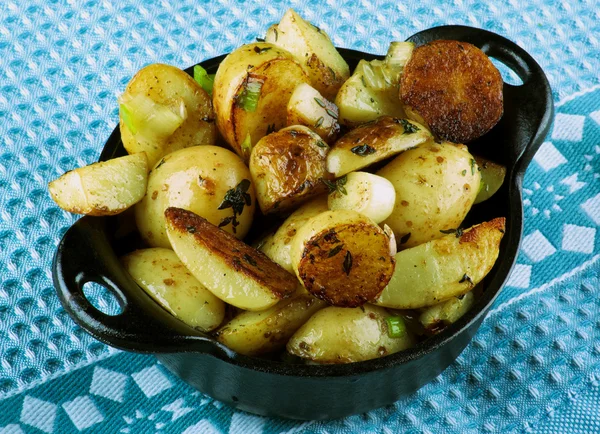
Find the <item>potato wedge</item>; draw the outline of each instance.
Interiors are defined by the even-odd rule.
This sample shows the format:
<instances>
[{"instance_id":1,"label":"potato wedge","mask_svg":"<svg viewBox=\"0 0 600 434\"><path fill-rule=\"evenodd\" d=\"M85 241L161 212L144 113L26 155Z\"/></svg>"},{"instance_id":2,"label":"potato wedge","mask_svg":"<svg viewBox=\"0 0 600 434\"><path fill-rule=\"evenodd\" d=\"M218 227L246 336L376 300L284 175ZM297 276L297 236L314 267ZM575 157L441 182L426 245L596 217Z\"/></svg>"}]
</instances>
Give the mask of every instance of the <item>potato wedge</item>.
<instances>
[{"instance_id":1,"label":"potato wedge","mask_svg":"<svg viewBox=\"0 0 600 434\"><path fill-rule=\"evenodd\" d=\"M207 332L217 328L223 320L225 315L225 304L208 290L196 279L192 275L172 250L161 248L151 248L135 251L121 258L123 265L139 286L168 312L191 327Z\"/></svg>"},{"instance_id":2,"label":"potato wedge","mask_svg":"<svg viewBox=\"0 0 600 434\"><path fill-rule=\"evenodd\" d=\"M256 200L254 187L250 181L251 177L248 169L240 158L229 150L214 146L201 146L183 149L170 154L162 158L149 175L147 193L143 200L136 205L135 209L137 225L142 238L149 246L170 248L171 246L166 234L164 211L171 206L187 209L205 218L210 222L221 227L241 239L246 235L252 224ZM237 209L223 202L232 195Z\"/></svg>"},{"instance_id":3,"label":"potato wedge","mask_svg":"<svg viewBox=\"0 0 600 434\"><path fill-rule=\"evenodd\" d=\"M474 204L482 202L490 198L499 190L503 183L506 173L506 167L481 157L475 156L475 159L480 170L481 178L481 186L476 197Z\"/></svg>"},{"instance_id":4,"label":"potato wedge","mask_svg":"<svg viewBox=\"0 0 600 434\"><path fill-rule=\"evenodd\" d=\"M448 143L437 144L433 143L404 152L377 172L378 175L387 179L393 184L396 192L396 200L394 210L389 218L384 221L394 232L399 243L398 248L409 248L443 236L443 231L451 230L459 227L473 204L480 184L480 174L476 162L465 146L459 146Z\"/></svg>"},{"instance_id":5,"label":"potato wedge","mask_svg":"<svg viewBox=\"0 0 600 434\"><path fill-rule=\"evenodd\" d=\"M431 332L439 332L444 328L460 319L465 313L469 311L475 301L474 293L471 291L461 296L451 298L445 301L423 309L421 314L419 320L425 329Z\"/></svg>"},{"instance_id":6,"label":"potato wedge","mask_svg":"<svg viewBox=\"0 0 600 434\"><path fill-rule=\"evenodd\" d=\"M333 100L340 87L350 75L348 64L338 52L325 32L306 21L292 9L288 9L277 26L271 27L265 37L266 42L277 45L289 51L302 63L310 78L311 85L329 100Z\"/></svg>"},{"instance_id":7,"label":"potato wedge","mask_svg":"<svg viewBox=\"0 0 600 434\"><path fill-rule=\"evenodd\" d=\"M503 82L501 74L491 61L479 48L464 42L444 40L437 40L416 48L405 67L401 82L400 95L406 109L407 116L428 126L436 137L456 143L466 143L483 135L497 123L503 114Z\"/></svg>"},{"instance_id":8,"label":"potato wedge","mask_svg":"<svg viewBox=\"0 0 600 434\"><path fill-rule=\"evenodd\" d=\"M420 145L432 139L430 132L420 124L408 120L385 116L379 118L375 121L361 126L351 131L340 138L331 149L327 157L327 170L338 177L342 176L353 171L360 170L374 163Z\"/></svg>"},{"instance_id":9,"label":"potato wedge","mask_svg":"<svg viewBox=\"0 0 600 434\"><path fill-rule=\"evenodd\" d=\"M334 142L338 135L340 130L340 126L338 122L338 108L332 103L325 98L315 89L307 84L304 83L297 86L292 94L287 106L287 125L302 125L306 126L316 133L324 140L328 143Z\"/></svg>"},{"instance_id":10,"label":"potato wedge","mask_svg":"<svg viewBox=\"0 0 600 434\"><path fill-rule=\"evenodd\" d=\"M238 353L246 355L258 355L273 352L284 348L291 336L316 312L326 306L325 302L318 300L305 292L283 301L264 311L254 312L245 311L239 314L221 328L216 334L217 340Z\"/></svg>"},{"instance_id":11,"label":"potato wedge","mask_svg":"<svg viewBox=\"0 0 600 434\"><path fill-rule=\"evenodd\" d=\"M124 211L141 200L146 190L148 175L148 161L145 153L141 153L130 155L96 163L67 172L57 179L48 184L49 191L53 200L63 209L72 213L96 216L103 216L114 215Z\"/></svg>"},{"instance_id":12,"label":"potato wedge","mask_svg":"<svg viewBox=\"0 0 600 434\"><path fill-rule=\"evenodd\" d=\"M274 235L266 238L259 249L288 272L294 273L291 257L291 245L294 237L299 229L311 218L319 214L328 210L328 204L327 197L324 195L319 197L315 198L304 204L290 215L277 230Z\"/></svg>"},{"instance_id":13,"label":"potato wedge","mask_svg":"<svg viewBox=\"0 0 600 434\"><path fill-rule=\"evenodd\" d=\"M337 190L328 195L328 206L330 210L353 210L370 218L376 223L380 223L390 216L394 208L396 194L393 184L386 179L370 173L364 172L351 172L346 175L348 181L344 184L345 194Z\"/></svg>"},{"instance_id":14,"label":"potato wedge","mask_svg":"<svg viewBox=\"0 0 600 434\"><path fill-rule=\"evenodd\" d=\"M505 228L505 218L498 218L476 225L461 233L447 235L442 238L399 252L395 255L396 267L392 279L376 301L378 305L399 309L414 309L433 305L468 292L487 275L494 265L499 253L500 244Z\"/></svg>"},{"instance_id":15,"label":"potato wedge","mask_svg":"<svg viewBox=\"0 0 600 434\"><path fill-rule=\"evenodd\" d=\"M288 352L299 357L318 363L326 364L358 362L377 358L398 352L411 347L415 344L414 338L406 328L398 337L391 337L386 319L393 316L381 307L366 305L362 307L350 309L335 307L327 307L317 312L292 336L287 345Z\"/></svg>"},{"instance_id":16,"label":"potato wedge","mask_svg":"<svg viewBox=\"0 0 600 434\"><path fill-rule=\"evenodd\" d=\"M326 158L329 147L319 136L308 128L303 126L291 126L264 137L253 148L249 166L253 182L255 186L259 205L264 214L287 211L309 198L325 192L328 188L322 180L332 178L326 171Z\"/></svg>"},{"instance_id":17,"label":"potato wedge","mask_svg":"<svg viewBox=\"0 0 600 434\"><path fill-rule=\"evenodd\" d=\"M265 43L252 43L240 47L228 55L220 65L215 77L213 89L213 100L218 129L229 145L247 162L254 144L271 131L276 131L286 126L286 107L292 93L299 83L309 83L309 78L298 61L287 51L274 45Z\"/></svg>"},{"instance_id":18,"label":"potato wedge","mask_svg":"<svg viewBox=\"0 0 600 434\"><path fill-rule=\"evenodd\" d=\"M261 252L247 245L230 234L210 223L205 219L189 211L171 207L165 211L167 234L176 254L198 281L220 299L236 307L250 311L267 309L275 304L281 299L291 296L298 287L298 282L292 274L287 272Z\"/></svg>"},{"instance_id":19,"label":"potato wedge","mask_svg":"<svg viewBox=\"0 0 600 434\"><path fill-rule=\"evenodd\" d=\"M296 274L306 289L316 297L332 305L343 307L356 307L376 298L387 284L394 270L394 260L395 246L391 246L390 237L373 221L355 211L338 210L324 212L308 220L297 232L292 242L291 253L292 265Z\"/></svg>"},{"instance_id":20,"label":"potato wedge","mask_svg":"<svg viewBox=\"0 0 600 434\"><path fill-rule=\"evenodd\" d=\"M340 89L334 101L339 108L339 114L340 123L350 127L355 127L363 123L374 120L381 116L390 116L400 118L406 118L403 105L399 97L399 81L405 64L410 57L414 48L414 44L407 42L392 42L384 60L360 61L352 75Z\"/></svg>"},{"instance_id":21,"label":"potato wedge","mask_svg":"<svg viewBox=\"0 0 600 434\"><path fill-rule=\"evenodd\" d=\"M143 68L131 79L120 99L120 130L123 144L128 153L146 152L150 167L154 166L162 156L183 148L199 145L214 145L217 137L217 131L211 98L192 77L177 67L161 64L152 64ZM179 125L170 135L168 127L165 134L161 134L157 127L161 122L166 122L163 116L168 114L168 110L177 115L183 111ZM150 113L144 113L142 106L153 103L155 107L148 107ZM165 109L162 118L157 108ZM136 115L137 110L141 111Z\"/></svg>"}]
</instances>

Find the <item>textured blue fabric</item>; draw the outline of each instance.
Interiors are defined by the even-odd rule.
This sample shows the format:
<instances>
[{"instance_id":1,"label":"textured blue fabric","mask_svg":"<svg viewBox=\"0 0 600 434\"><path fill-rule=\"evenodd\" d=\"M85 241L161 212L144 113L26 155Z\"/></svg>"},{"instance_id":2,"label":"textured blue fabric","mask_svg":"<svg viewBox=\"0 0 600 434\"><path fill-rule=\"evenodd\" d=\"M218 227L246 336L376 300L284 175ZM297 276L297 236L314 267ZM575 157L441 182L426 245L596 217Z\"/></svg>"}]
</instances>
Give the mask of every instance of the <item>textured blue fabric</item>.
<instances>
[{"instance_id":1,"label":"textured blue fabric","mask_svg":"<svg viewBox=\"0 0 600 434\"><path fill-rule=\"evenodd\" d=\"M600 432L600 301L599 295L600 221L600 18L596 0L470 2L425 0L353 2L277 1L247 3L231 0L205 1L5 1L0 2L0 433L79 432L267 433L284 432L330 433L455 432L540 432L545 433ZM230 409L196 392L164 370L152 357L121 353L98 342L74 325L55 297L50 274L51 258L60 237L76 219L55 206L48 196L46 183L69 169L95 161L117 120L116 98L132 75L143 65L159 61L183 67L228 51L259 36L291 6L330 34L337 45L383 54L391 40L402 40L417 31L440 24L466 24L495 31L517 42L532 54L548 74L557 104L557 116L552 130L525 176L525 238L515 271L472 344L437 380L391 407L338 421L303 424L251 416ZM97 294L99 305L110 303Z\"/></svg>"}]
</instances>

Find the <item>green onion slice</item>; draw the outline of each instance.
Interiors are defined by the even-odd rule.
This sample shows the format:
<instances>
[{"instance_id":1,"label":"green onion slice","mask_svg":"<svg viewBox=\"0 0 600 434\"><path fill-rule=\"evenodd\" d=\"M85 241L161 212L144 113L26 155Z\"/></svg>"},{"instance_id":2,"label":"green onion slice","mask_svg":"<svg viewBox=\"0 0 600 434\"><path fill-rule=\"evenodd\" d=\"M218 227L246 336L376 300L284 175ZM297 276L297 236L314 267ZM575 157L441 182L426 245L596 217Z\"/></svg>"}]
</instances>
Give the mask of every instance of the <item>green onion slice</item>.
<instances>
[{"instance_id":1,"label":"green onion slice","mask_svg":"<svg viewBox=\"0 0 600 434\"><path fill-rule=\"evenodd\" d=\"M252 149L251 134L248 132L244 140L241 145L242 151L245 155L249 157L251 153Z\"/></svg>"},{"instance_id":2,"label":"green onion slice","mask_svg":"<svg viewBox=\"0 0 600 434\"><path fill-rule=\"evenodd\" d=\"M243 85L242 91L238 94L237 101L237 105L247 112L252 112L256 111L260 96L261 90L265 80L265 77L250 73L249 73Z\"/></svg>"},{"instance_id":3,"label":"green onion slice","mask_svg":"<svg viewBox=\"0 0 600 434\"><path fill-rule=\"evenodd\" d=\"M181 99L173 103L168 105L157 103L143 92L132 97L119 98L120 108L123 121L132 134L142 137L150 141L160 140L164 140L172 135L181 125L187 119L187 110L184 101Z\"/></svg>"},{"instance_id":4,"label":"green onion slice","mask_svg":"<svg viewBox=\"0 0 600 434\"><path fill-rule=\"evenodd\" d=\"M402 336L406 333L406 327L403 319L399 316L392 316L386 318L388 329L388 333L389 337L394 338L398 338Z\"/></svg>"},{"instance_id":5,"label":"green onion slice","mask_svg":"<svg viewBox=\"0 0 600 434\"><path fill-rule=\"evenodd\" d=\"M203 67L199 65L195 65L193 71L194 76L194 80L210 95L212 95L213 88L214 82L214 74L209 75Z\"/></svg>"}]
</instances>

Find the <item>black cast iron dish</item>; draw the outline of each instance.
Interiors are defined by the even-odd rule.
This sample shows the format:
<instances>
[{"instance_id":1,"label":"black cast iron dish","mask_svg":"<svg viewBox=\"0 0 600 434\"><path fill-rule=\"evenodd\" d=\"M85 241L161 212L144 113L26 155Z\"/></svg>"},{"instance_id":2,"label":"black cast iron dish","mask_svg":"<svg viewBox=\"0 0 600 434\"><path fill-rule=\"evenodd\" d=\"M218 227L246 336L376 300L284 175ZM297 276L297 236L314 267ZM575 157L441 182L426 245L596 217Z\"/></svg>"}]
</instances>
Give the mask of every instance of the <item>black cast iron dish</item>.
<instances>
[{"instance_id":1,"label":"black cast iron dish","mask_svg":"<svg viewBox=\"0 0 600 434\"><path fill-rule=\"evenodd\" d=\"M523 82L521 86L504 85L504 116L497 126L478 141L469 144L471 151L507 166L506 182L498 193L483 204L474 206L468 218L474 222L486 221L499 216L507 216L506 230L497 263L484 282L485 291L468 313L446 330L408 350L379 359L346 365L294 365L239 355L221 345L211 338L198 333L172 317L139 288L119 263L110 229L110 218L83 217L68 230L58 247L53 266L54 283L64 308L78 324L96 338L112 346L129 351L152 353L172 372L202 392L237 408L257 414L299 419L320 419L337 418L366 411L389 404L416 390L433 379L451 364L472 338L509 275L517 256L523 228L521 185L525 170L547 133L553 116L552 93L544 72L529 54L512 42L492 32L461 26L442 26L414 34L409 40L419 45L438 39L452 39L472 43L516 72ZM117 297L123 310L119 315L109 316L94 308L83 294L83 284L91 281L103 285ZM100 159L105 160L125 153L117 127L107 141ZM340 48L342 55L353 70L359 59L372 59L378 56ZM224 56L201 62L209 73L214 73Z\"/></svg>"}]
</instances>

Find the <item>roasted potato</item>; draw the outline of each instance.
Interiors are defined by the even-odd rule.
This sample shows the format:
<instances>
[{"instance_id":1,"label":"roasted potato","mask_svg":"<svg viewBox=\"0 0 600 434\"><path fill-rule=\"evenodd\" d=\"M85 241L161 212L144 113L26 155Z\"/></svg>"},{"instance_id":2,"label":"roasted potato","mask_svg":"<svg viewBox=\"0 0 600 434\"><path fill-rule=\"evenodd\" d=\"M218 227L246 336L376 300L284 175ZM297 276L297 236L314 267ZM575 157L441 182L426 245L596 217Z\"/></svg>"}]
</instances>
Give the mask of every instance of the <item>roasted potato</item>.
<instances>
[{"instance_id":1,"label":"roasted potato","mask_svg":"<svg viewBox=\"0 0 600 434\"><path fill-rule=\"evenodd\" d=\"M425 329L431 332L437 332L461 318L464 314L470 310L474 303L475 299L473 292L471 291L460 296L451 298L445 301L423 309L418 319Z\"/></svg>"},{"instance_id":2,"label":"roasted potato","mask_svg":"<svg viewBox=\"0 0 600 434\"><path fill-rule=\"evenodd\" d=\"M150 249L137 250L125 256L121 260L125 268L140 287L167 311L191 327L207 332L217 328L223 320L225 315L225 304L201 284L188 270L172 250L161 248L148 248Z\"/></svg>"},{"instance_id":3,"label":"roasted potato","mask_svg":"<svg viewBox=\"0 0 600 434\"><path fill-rule=\"evenodd\" d=\"M217 133L213 108L210 97L193 78L183 71L173 66L161 64L152 64L143 68L131 79L120 99L120 131L123 144L128 153L146 152L150 167L154 166L164 155L183 148L199 145L215 145Z\"/></svg>"},{"instance_id":4,"label":"roasted potato","mask_svg":"<svg viewBox=\"0 0 600 434\"><path fill-rule=\"evenodd\" d=\"M149 246L171 248L165 229L164 210L171 206L187 209L205 218L210 222L221 227L241 239L246 235L252 224L255 206L255 193L249 170L237 155L226 149L214 146L203 146L183 149L165 156L154 168L149 177L146 196L135 207L137 225L141 236Z\"/></svg>"},{"instance_id":5,"label":"roasted potato","mask_svg":"<svg viewBox=\"0 0 600 434\"><path fill-rule=\"evenodd\" d=\"M290 337L316 312L326 306L326 303L304 292L287 300L283 300L268 310L256 312L242 312L222 327L216 334L217 340L238 353L248 355L258 355L273 352L284 348Z\"/></svg>"},{"instance_id":6,"label":"roasted potato","mask_svg":"<svg viewBox=\"0 0 600 434\"><path fill-rule=\"evenodd\" d=\"M287 352L313 362L325 364L358 362L378 358L401 351L414 345L415 341L413 337L405 327L395 333L391 333L387 319L393 316L384 309L376 306L367 305L352 309L336 307L327 307L317 312L292 336L287 345ZM403 324L401 318L394 316L396 325Z\"/></svg>"},{"instance_id":7,"label":"roasted potato","mask_svg":"<svg viewBox=\"0 0 600 434\"><path fill-rule=\"evenodd\" d=\"M266 42L277 45L289 51L300 61L310 77L311 85L330 101L334 99L340 87L349 76L349 66L333 45L328 35L322 30L307 22L292 9L288 9L277 26L272 26L267 33L265 38Z\"/></svg>"},{"instance_id":8,"label":"roasted potato","mask_svg":"<svg viewBox=\"0 0 600 434\"><path fill-rule=\"evenodd\" d=\"M287 106L287 123L289 126L296 125L302 125L306 126L315 132L324 140L328 143L334 142L338 135L340 130L340 126L338 122L338 108L332 103L323 97L318 91L307 84L304 83L297 86L292 94Z\"/></svg>"},{"instance_id":9,"label":"roasted potato","mask_svg":"<svg viewBox=\"0 0 600 434\"><path fill-rule=\"evenodd\" d=\"M167 235L176 254L198 281L220 299L236 307L252 311L268 309L282 299L291 296L297 289L298 283L295 277L275 263L261 252L247 245L233 236L192 212L179 208L170 207L165 211Z\"/></svg>"},{"instance_id":10,"label":"roasted potato","mask_svg":"<svg viewBox=\"0 0 600 434\"><path fill-rule=\"evenodd\" d=\"M294 273L291 257L291 245L294 237L299 229L311 218L319 214L328 210L328 202L327 198L325 195L315 198L304 204L290 215L277 230L272 236L268 236L261 244L258 248L272 260L278 264L287 271Z\"/></svg>"},{"instance_id":11,"label":"roasted potato","mask_svg":"<svg viewBox=\"0 0 600 434\"><path fill-rule=\"evenodd\" d=\"M356 211L370 218L376 223L380 223L390 216L394 208L396 192L393 185L386 179L370 173L364 172L352 172L346 175L347 180L344 186L344 192L337 190L331 193L328 198L328 206L330 210L338 210L343 209Z\"/></svg>"},{"instance_id":12,"label":"roasted potato","mask_svg":"<svg viewBox=\"0 0 600 434\"><path fill-rule=\"evenodd\" d=\"M49 183L48 187L52 198L61 208L72 213L96 216L103 216L114 215L124 211L141 200L145 194L148 177L148 162L145 152L96 163L67 172L57 179Z\"/></svg>"},{"instance_id":13,"label":"roasted potato","mask_svg":"<svg viewBox=\"0 0 600 434\"><path fill-rule=\"evenodd\" d=\"M309 82L309 78L298 61L287 51L274 45L265 43L253 43L242 46L230 53L221 63L216 74L213 87L213 100L218 128L224 138L238 154L247 162L254 144L271 131L276 131L286 126L286 109L289 98L297 85Z\"/></svg>"},{"instance_id":14,"label":"roasted potato","mask_svg":"<svg viewBox=\"0 0 600 434\"><path fill-rule=\"evenodd\" d=\"M292 265L296 274L306 289L316 297L336 306L345 307L356 307L376 298L386 285L394 271L394 260L395 246L391 245L390 238L375 222L355 211L338 210L324 212L308 220L297 232L292 242L291 253Z\"/></svg>"},{"instance_id":15,"label":"roasted potato","mask_svg":"<svg viewBox=\"0 0 600 434\"><path fill-rule=\"evenodd\" d=\"M377 300L375 304L398 309L412 309L430 306L460 295L467 293L489 273L498 257L500 244L505 228L505 218L498 218L476 225L465 231L460 231L400 252L395 255L396 267L392 278Z\"/></svg>"},{"instance_id":16,"label":"roasted potato","mask_svg":"<svg viewBox=\"0 0 600 434\"><path fill-rule=\"evenodd\" d=\"M394 185L396 196L394 211L384 222L393 230L399 243L399 248L409 248L443 236L445 231L458 228L473 204L480 186L480 173L474 159L464 146L459 146L447 143L437 144L435 143L404 152L376 173L387 179Z\"/></svg>"},{"instance_id":17,"label":"roasted potato","mask_svg":"<svg viewBox=\"0 0 600 434\"><path fill-rule=\"evenodd\" d=\"M304 201L327 190L327 185L322 181L331 178L326 169L326 158L329 147L319 136L308 128L303 126L291 126L262 138L252 150L249 167L253 182L255 186L259 205L264 214L287 211Z\"/></svg>"},{"instance_id":18,"label":"roasted potato","mask_svg":"<svg viewBox=\"0 0 600 434\"><path fill-rule=\"evenodd\" d=\"M376 162L381 161L394 155L422 144L432 139L430 132L421 125L408 120L385 116L379 118L375 121L363 125L351 131L340 138L331 149L327 157L327 170L339 177L351 172L365 168Z\"/></svg>"},{"instance_id":19,"label":"roasted potato","mask_svg":"<svg viewBox=\"0 0 600 434\"><path fill-rule=\"evenodd\" d=\"M400 95L405 107L407 115L417 121L426 124L436 137L456 143L463 143L471 141L483 135L497 123L503 114L503 82L501 74L491 61L479 48L464 42L444 40L437 40L416 48L405 67L401 80Z\"/></svg>"},{"instance_id":20,"label":"roasted potato","mask_svg":"<svg viewBox=\"0 0 600 434\"><path fill-rule=\"evenodd\" d=\"M506 173L506 167L481 157L475 156L475 159L480 170L481 178L481 185L474 203L476 204L487 200L497 192L503 184Z\"/></svg>"},{"instance_id":21,"label":"roasted potato","mask_svg":"<svg viewBox=\"0 0 600 434\"><path fill-rule=\"evenodd\" d=\"M413 51L414 44L406 42L392 42L385 60L360 61L352 75L341 87L336 97L335 102L339 109L339 119L342 124L352 127L374 120L381 116L389 116L400 118L406 118L403 106L399 97L399 81L405 64Z\"/></svg>"}]
</instances>

